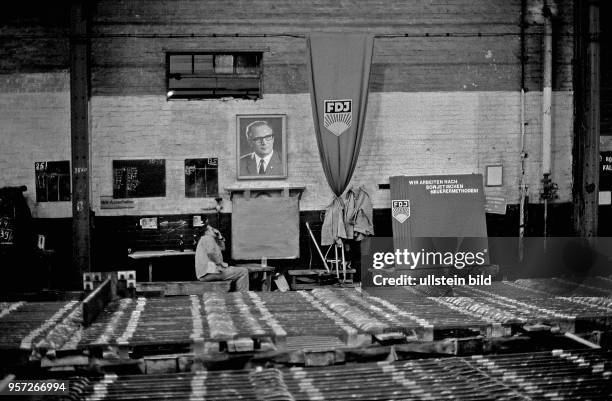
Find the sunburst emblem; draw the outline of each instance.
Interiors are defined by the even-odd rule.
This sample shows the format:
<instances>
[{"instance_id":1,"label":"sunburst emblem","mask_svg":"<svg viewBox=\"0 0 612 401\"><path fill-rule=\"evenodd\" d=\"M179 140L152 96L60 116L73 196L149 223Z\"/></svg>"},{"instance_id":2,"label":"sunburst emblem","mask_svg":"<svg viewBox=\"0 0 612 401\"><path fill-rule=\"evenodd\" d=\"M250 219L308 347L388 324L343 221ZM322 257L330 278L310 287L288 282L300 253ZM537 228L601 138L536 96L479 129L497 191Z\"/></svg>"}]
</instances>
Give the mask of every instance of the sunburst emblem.
<instances>
[{"instance_id":1,"label":"sunburst emblem","mask_svg":"<svg viewBox=\"0 0 612 401\"><path fill-rule=\"evenodd\" d=\"M343 100L324 100L324 107L323 126L335 135L339 136L352 126L352 99L345 99Z\"/></svg>"}]
</instances>

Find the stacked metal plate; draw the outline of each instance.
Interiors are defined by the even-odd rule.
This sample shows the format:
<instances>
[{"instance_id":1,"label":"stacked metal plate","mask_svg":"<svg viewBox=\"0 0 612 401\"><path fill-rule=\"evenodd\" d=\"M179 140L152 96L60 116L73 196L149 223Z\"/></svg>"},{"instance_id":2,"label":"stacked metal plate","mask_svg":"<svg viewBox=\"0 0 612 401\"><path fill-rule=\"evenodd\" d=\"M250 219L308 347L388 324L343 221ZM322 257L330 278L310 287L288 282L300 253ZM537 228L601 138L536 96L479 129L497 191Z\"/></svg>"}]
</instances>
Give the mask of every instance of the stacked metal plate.
<instances>
[{"instance_id":1,"label":"stacked metal plate","mask_svg":"<svg viewBox=\"0 0 612 401\"><path fill-rule=\"evenodd\" d=\"M484 330L490 326L491 321L478 314L475 314L468 310L462 310L444 302L440 302L439 297L426 297L409 287L387 288L358 293L350 290L341 290L335 291L336 297L360 310L366 310L381 322L393 323L384 325L384 331L390 331L394 329L412 329L423 333L422 339L433 339L432 334L437 330L445 330L455 328L469 328ZM321 291L321 296L326 297L325 293Z\"/></svg>"},{"instance_id":2,"label":"stacked metal plate","mask_svg":"<svg viewBox=\"0 0 612 401\"><path fill-rule=\"evenodd\" d=\"M159 298L147 299L143 298L133 299L126 298L109 304L90 326L82 332L79 344L97 345L137 343L155 342L160 338L169 343L189 341L189 335L191 331L191 315L189 298L169 299Z\"/></svg>"},{"instance_id":3,"label":"stacked metal plate","mask_svg":"<svg viewBox=\"0 0 612 401\"><path fill-rule=\"evenodd\" d=\"M452 288L453 296L426 296L416 287L382 288L359 291L352 289L316 289L311 292L263 293L223 293L213 292L198 296L124 299L109 304L88 328L81 327L80 302L0 303L0 348L11 349L51 348L56 349L79 349L111 345L132 346L218 342L247 338L269 338L285 347L287 337L316 338L323 345L325 336L332 344L357 345L366 336L390 332L411 333L424 340L460 335L460 329L496 337L510 333L506 328L516 325L542 323L559 326L563 331L610 330L612 325L612 298L608 297L612 288L612 280L605 277L593 277L577 282L560 279L534 279L509 282L495 282L489 286L456 286Z\"/></svg>"},{"instance_id":4,"label":"stacked metal plate","mask_svg":"<svg viewBox=\"0 0 612 401\"><path fill-rule=\"evenodd\" d=\"M606 400L612 398L612 352L597 350L555 350L528 354L420 359L391 363L366 363L350 365L312 368L266 369L260 368L250 371L203 371L186 374L123 376L108 375L94 379L76 378L72 380L70 400L143 400L147 399L200 400L385 400L393 399L414 400L488 400L496 399L515 400L547 399L552 400Z\"/></svg>"},{"instance_id":5,"label":"stacked metal plate","mask_svg":"<svg viewBox=\"0 0 612 401\"><path fill-rule=\"evenodd\" d=\"M211 293L200 296L165 298L152 298L124 299L109 305L90 327L82 331L79 347L128 344L132 346L156 344L189 343L196 341L207 341L216 342L242 338L261 338L284 339L288 336L328 335L340 338L355 329L344 324L341 318L331 311L320 305L311 297L303 293L290 293L280 294L252 292L248 293Z\"/></svg>"},{"instance_id":6,"label":"stacked metal plate","mask_svg":"<svg viewBox=\"0 0 612 401\"><path fill-rule=\"evenodd\" d=\"M265 306L284 329L288 336L321 335L330 335L345 339L358 332L358 328L347 319L336 311L332 310L309 292L303 291L298 292L276 293L259 293L257 294Z\"/></svg>"},{"instance_id":7,"label":"stacked metal plate","mask_svg":"<svg viewBox=\"0 0 612 401\"><path fill-rule=\"evenodd\" d=\"M572 280L560 278L534 279L519 279L512 283L518 286L531 289L543 294L558 296L599 297L612 297L612 278L597 276L599 277L587 277Z\"/></svg>"},{"instance_id":8,"label":"stacked metal plate","mask_svg":"<svg viewBox=\"0 0 612 401\"><path fill-rule=\"evenodd\" d=\"M28 302L0 303L0 349L16 349L29 350L40 341L50 335L53 337L58 330L59 326L74 313L80 312L80 303L77 301L66 301L64 302Z\"/></svg>"},{"instance_id":9,"label":"stacked metal plate","mask_svg":"<svg viewBox=\"0 0 612 401\"><path fill-rule=\"evenodd\" d=\"M211 293L201 296L162 298L153 298L123 299L118 302L110 304L91 326L84 330L79 346L83 347L91 345L138 345L188 343L204 339L220 341L248 335L254 337L274 335L274 330L265 324L255 308L249 308L248 296L241 294L237 297L230 294Z\"/></svg>"},{"instance_id":10,"label":"stacked metal plate","mask_svg":"<svg viewBox=\"0 0 612 401\"><path fill-rule=\"evenodd\" d=\"M502 326L542 323L559 325L565 331L575 331L576 322L592 321L605 330L612 320L612 299L592 294L602 294L596 282L588 284L574 284L576 296L560 296L547 292L546 288L554 288L557 283L565 288L568 284L563 281L551 279L509 282L495 282L490 286L454 286L452 296L425 296L415 287L370 289L360 292L353 289L316 289L311 292L265 293L214 293L189 297L124 299L109 306L81 336L80 347L100 345L132 345L187 343L198 341L222 341L245 337L281 339L288 337L328 337L340 339L343 344L350 345L357 335L398 331L415 333L423 340L439 339L448 330L470 330L493 336L503 335Z\"/></svg>"},{"instance_id":11,"label":"stacked metal plate","mask_svg":"<svg viewBox=\"0 0 612 401\"><path fill-rule=\"evenodd\" d=\"M414 311L417 315L425 317L428 311L422 311L418 309L426 299L442 308L437 310L435 315L428 319L437 327L448 324L454 324L460 326L474 325L465 316L485 321L489 324L500 324L504 325L544 323L557 325L568 331L575 331L577 322L581 324L597 324L599 329L610 329L610 323L608 318L612 316L612 298L604 296L607 292L601 285L600 278L594 278L588 284L558 279L541 279L519 280L512 282L494 282L489 286L453 286L453 296L423 297L415 287L367 289L368 294L385 300L407 311Z\"/></svg>"}]
</instances>

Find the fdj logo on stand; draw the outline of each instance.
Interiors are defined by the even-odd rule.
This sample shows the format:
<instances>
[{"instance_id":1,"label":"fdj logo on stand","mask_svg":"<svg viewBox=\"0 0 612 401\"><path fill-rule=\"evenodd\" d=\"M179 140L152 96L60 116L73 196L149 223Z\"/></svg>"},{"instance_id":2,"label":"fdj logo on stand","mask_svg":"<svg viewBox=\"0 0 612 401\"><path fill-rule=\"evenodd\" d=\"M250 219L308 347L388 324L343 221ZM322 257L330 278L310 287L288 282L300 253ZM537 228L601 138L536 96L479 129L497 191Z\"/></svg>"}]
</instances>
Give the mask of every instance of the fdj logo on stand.
<instances>
[{"instance_id":1,"label":"fdj logo on stand","mask_svg":"<svg viewBox=\"0 0 612 401\"><path fill-rule=\"evenodd\" d=\"M324 111L323 122L325 127L336 136L340 136L344 132L352 125L352 102L351 98L346 100L324 100Z\"/></svg>"},{"instance_id":2,"label":"fdj logo on stand","mask_svg":"<svg viewBox=\"0 0 612 401\"><path fill-rule=\"evenodd\" d=\"M410 216L410 200L392 200L392 216L400 223L404 223Z\"/></svg>"}]
</instances>

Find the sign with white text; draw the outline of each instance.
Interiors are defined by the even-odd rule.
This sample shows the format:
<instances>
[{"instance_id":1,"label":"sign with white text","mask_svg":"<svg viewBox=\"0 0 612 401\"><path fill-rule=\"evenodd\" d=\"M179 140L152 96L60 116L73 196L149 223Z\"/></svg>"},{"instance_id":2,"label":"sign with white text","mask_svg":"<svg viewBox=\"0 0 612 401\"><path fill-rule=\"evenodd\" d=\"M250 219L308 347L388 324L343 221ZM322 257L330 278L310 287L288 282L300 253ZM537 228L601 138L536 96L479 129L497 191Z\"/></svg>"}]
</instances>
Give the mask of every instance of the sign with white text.
<instances>
[{"instance_id":1,"label":"sign with white text","mask_svg":"<svg viewBox=\"0 0 612 401\"><path fill-rule=\"evenodd\" d=\"M440 175L436 176L396 176L390 178L392 225L395 249L405 249L417 251L423 249L446 251L456 251L460 248L474 247L480 250L487 248L486 237L485 200L482 175ZM479 243L465 242L462 238L482 238Z\"/></svg>"}]
</instances>

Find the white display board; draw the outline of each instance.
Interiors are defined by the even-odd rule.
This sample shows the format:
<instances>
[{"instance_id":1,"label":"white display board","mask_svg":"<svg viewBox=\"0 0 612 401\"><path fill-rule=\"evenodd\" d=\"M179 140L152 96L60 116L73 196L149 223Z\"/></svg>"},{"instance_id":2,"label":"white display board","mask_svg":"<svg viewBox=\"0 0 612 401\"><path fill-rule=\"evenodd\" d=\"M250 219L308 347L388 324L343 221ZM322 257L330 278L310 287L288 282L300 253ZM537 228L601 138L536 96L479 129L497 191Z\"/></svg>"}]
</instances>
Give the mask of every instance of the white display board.
<instances>
[{"instance_id":1,"label":"white display board","mask_svg":"<svg viewBox=\"0 0 612 401\"><path fill-rule=\"evenodd\" d=\"M232 202L232 239L231 248L232 259L241 260L259 260L263 257L270 259L293 259L299 257L299 201L298 197L283 196L279 197L259 196L261 197L234 197Z\"/></svg>"}]
</instances>

